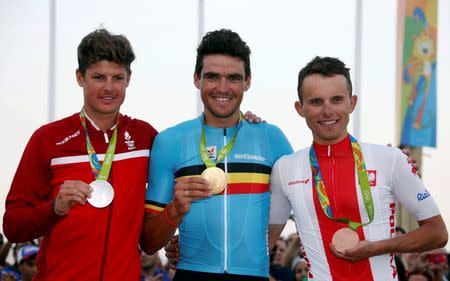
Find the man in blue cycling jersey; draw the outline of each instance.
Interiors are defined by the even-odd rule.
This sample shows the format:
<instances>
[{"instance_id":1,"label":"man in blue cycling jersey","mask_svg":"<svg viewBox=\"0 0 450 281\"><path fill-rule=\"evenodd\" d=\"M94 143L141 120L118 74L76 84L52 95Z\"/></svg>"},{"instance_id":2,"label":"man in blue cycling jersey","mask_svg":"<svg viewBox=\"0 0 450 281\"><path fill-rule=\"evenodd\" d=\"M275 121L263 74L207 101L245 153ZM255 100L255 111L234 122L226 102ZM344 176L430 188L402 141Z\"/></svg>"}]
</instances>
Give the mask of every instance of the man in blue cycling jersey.
<instances>
[{"instance_id":1,"label":"man in blue cycling jersey","mask_svg":"<svg viewBox=\"0 0 450 281\"><path fill-rule=\"evenodd\" d=\"M167 243L178 226L180 233L180 258L174 280L268 280L269 273L268 248L267 236L270 192L269 187L271 169L277 158L293 152L289 142L279 128L268 123L250 124L241 117L240 106L244 93L249 89L251 82L250 49L237 33L229 30L215 30L205 35L197 50L197 57L194 75L194 84L199 89L204 107L204 113L197 118L179 124L163 131L157 136L153 145L149 170L149 185L146 196L146 211L140 245L148 254L157 251Z\"/></svg>"}]
</instances>

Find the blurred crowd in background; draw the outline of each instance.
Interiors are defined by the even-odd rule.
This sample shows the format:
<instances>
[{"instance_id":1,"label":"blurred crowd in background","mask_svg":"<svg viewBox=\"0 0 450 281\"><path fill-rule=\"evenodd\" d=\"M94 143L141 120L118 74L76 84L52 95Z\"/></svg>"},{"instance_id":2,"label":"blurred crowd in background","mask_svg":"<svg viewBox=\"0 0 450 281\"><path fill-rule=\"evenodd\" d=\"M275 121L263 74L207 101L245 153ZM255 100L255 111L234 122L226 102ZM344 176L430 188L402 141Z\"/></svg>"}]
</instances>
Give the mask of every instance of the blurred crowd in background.
<instances>
[{"instance_id":1,"label":"blurred crowd in background","mask_svg":"<svg viewBox=\"0 0 450 281\"><path fill-rule=\"evenodd\" d=\"M433 251L421 253L397 253L395 257L395 261L397 268L398 281L447 281L450 279L449 272L449 255L445 249L439 249ZM308 272L307 259L303 255L300 239L296 233L292 233L285 239L280 237L270 255L270 281L301 281L308 280ZM1 281L31 281L34 274L36 274L36 259L39 249L40 240L36 240L25 243L12 244L4 241L1 235L0 242L1 246L0 255L0 263ZM163 262L159 253L152 255L148 255L142 252L141 257L141 262L142 274L141 281L171 281L175 273L175 269L171 268L167 262ZM396 235L402 235L406 232L400 227L396 227Z\"/></svg>"}]
</instances>

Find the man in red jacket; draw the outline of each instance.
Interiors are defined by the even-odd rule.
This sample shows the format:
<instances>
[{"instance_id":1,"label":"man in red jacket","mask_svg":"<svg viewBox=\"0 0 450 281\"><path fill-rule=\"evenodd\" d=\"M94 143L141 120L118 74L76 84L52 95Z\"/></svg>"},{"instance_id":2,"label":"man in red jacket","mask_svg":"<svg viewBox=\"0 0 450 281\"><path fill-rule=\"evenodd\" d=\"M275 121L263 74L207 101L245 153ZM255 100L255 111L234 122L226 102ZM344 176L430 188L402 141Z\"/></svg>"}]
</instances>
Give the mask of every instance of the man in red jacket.
<instances>
[{"instance_id":1,"label":"man in red jacket","mask_svg":"<svg viewBox=\"0 0 450 281\"><path fill-rule=\"evenodd\" d=\"M157 132L152 126L145 122L119 113L131 76L130 66L135 57L129 41L122 35L113 35L104 29L99 29L85 36L78 47L78 68L76 72L76 79L84 94L84 104L80 111L70 116L43 126L36 131L29 141L18 167L6 200L6 212L4 216L4 232L9 241L23 242L44 236L37 259L38 270L35 280L140 280L140 260L138 245L144 210L143 206L147 176L149 152Z\"/></svg>"}]
</instances>

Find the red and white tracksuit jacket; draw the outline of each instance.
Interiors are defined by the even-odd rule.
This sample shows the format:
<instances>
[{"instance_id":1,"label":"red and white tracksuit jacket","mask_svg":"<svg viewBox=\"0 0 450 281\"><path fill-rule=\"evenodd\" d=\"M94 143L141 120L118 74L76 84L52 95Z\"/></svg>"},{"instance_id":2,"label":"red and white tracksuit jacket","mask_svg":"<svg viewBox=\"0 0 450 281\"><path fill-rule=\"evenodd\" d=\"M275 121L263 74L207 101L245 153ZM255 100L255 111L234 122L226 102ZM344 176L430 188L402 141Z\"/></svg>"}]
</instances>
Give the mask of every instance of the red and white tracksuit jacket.
<instances>
[{"instance_id":1,"label":"red and white tracksuit jacket","mask_svg":"<svg viewBox=\"0 0 450 281\"><path fill-rule=\"evenodd\" d=\"M38 129L29 140L13 180L6 202L6 211L3 222L4 232L8 239L14 242L26 241L44 236L37 259L38 272L34 279L39 281L64 280L140 280L140 259L138 246L144 211L144 200L148 168L149 152L157 132L152 126L143 121L119 114L117 142L112 166L108 181L112 184L115 194L113 202L105 208L94 208L88 202L84 205L76 204L66 216L60 217L52 211L52 202L58 193L61 184L66 180L80 180L89 184L95 179L88 160L85 131L81 124L78 113L69 117L46 125ZM101 163L114 130L104 133L96 129L92 122L86 122L90 140Z\"/></svg>"}]
</instances>

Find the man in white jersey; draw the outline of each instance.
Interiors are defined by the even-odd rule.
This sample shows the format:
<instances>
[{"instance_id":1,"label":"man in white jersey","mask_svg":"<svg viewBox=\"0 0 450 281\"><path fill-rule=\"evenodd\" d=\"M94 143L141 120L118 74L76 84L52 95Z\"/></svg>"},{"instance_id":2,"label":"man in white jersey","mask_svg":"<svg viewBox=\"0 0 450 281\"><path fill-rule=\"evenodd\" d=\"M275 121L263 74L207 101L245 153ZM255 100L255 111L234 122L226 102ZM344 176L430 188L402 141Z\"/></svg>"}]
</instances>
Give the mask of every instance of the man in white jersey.
<instances>
[{"instance_id":1,"label":"man in white jersey","mask_svg":"<svg viewBox=\"0 0 450 281\"><path fill-rule=\"evenodd\" d=\"M313 134L313 145L288 156L284 156L276 162L271 174L271 201L269 237L271 247L282 231L292 209L301 241L303 246L309 274L309 280L398 280L393 253L423 251L445 246L448 238L447 230L436 204L416 173L416 169L408 161L407 157L399 149L380 145L360 143L347 132L349 117L357 102L357 97L352 95L352 87L348 68L339 59L326 57L316 57L300 71L298 82L299 101L295 103L296 110L306 121ZM398 202L419 221L419 228L399 237L395 237L395 214Z\"/></svg>"}]
</instances>

